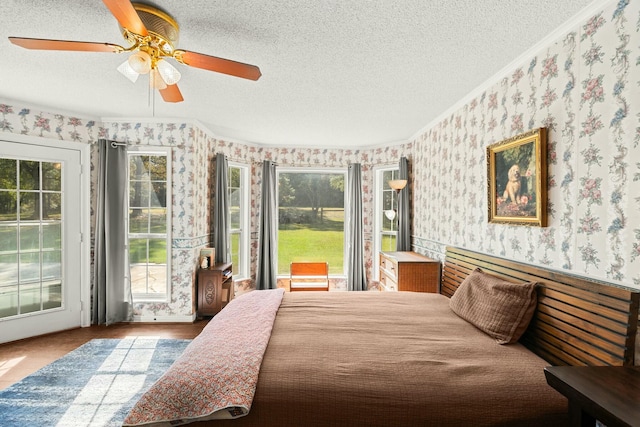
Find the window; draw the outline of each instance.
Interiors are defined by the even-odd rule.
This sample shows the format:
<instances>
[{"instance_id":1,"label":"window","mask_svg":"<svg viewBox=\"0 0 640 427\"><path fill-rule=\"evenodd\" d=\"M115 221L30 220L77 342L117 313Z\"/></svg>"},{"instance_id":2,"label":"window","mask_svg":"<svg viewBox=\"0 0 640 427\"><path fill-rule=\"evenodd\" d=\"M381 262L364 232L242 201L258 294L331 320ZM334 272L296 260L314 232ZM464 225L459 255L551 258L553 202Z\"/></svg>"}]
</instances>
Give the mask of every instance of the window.
<instances>
[{"instance_id":1,"label":"window","mask_svg":"<svg viewBox=\"0 0 640 427\"><path fill-rule=\"evenodd\" d=\"M129 152L129 178L128 225L129 259L131 271L131 284L134 301L155 301L167 299L170 274L170 209L167 209L167 201L171 199L171 155L170 148L162 151L141 151Z\"/></svg>"},{"instance_id":2,"label":"window","mask_svg":"<svg viewBox=\"0 0 640 427\"><path fill-rule=\"evenodd\" d=\"M249 167L245 165L229 162L228 173L229 171L228 184L228 197L230 208L230 241L231 258L233 265L233 274L235 279L243 279L249 277L249 210L250 206L249 199Z\"/></svg>"},{"instance_id":3,"label":"window","mask_svg":"<svg viewBox=\"0 0 640 427\"><path fill-rule=\"evenodd\" d=\"M388 181L398 178L399 174L398 165L392 167L380 168L376 170L375 179L375 211L374 234L375 238L374 245L374 274L378 275L378 253L381 251L396 251L396 240L398 224L397 216L398 196L396 192L388 186Z\"/></svg>"},{"instance_id":4,"label":"window","mask_svg":"<svg viewBox=\"0 0 640 427\"><path fill-rule=\"evenodd\" d=\"M307 169L278 169L278 274L288 274L290 263L296 261L320 261L329 263L329 273L335 275L345 275L345 193L346 171L311 170Z\"/></svg>"},{"instance_id":5,"label":"window","mask_svg":"<svg viewBox=\"0 0 640 427\"><path fill-rule=\"evenodd\" d=\"M20 159L0 158L0 318L47 310L62 307L62 163Z\"/></svg>"}]
</instances>

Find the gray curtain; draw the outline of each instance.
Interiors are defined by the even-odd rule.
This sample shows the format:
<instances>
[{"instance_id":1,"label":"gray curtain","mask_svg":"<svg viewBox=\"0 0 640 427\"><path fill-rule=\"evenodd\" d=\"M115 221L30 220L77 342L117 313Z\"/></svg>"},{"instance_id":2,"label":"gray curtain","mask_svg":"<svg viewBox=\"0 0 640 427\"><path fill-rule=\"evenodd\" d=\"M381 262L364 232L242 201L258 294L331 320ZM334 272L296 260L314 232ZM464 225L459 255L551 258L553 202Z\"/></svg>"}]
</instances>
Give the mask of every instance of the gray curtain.
<instances>
[{"instance_id":1,"label":"gray curtain","mask_svg":"<svg viewBox=\"0 0 640 427\"><path fill-rule=\"evenodd\" d=\"M411 251L410 230L410 210L409 201L410 197L409 192L409 184L407 184L403 189L399 191L398 198L398 230L396 243L397 251ZM399 165L399 179L404 179L409 180L409 169L407 157L401 157Z\"/></svg>"},{"instance_id":2,"label":"gray curtain","mask_svg":"<svg viewBox=\"0 0 640 427\"><path fill-rule=\"evenodd\" d=\"M132 299L130 281L129 262L126 256L127 237L126 222L127 172L128 168L126 147L102 139L98 141L99 153L97 200L94 258L94 280L92 294L92 324L110 324L117 322L132 320Z\"/></svg>"},{"instance_id":3,"label":"gray curtain","mask_svg":"<svg viewBox=\"0 0 640 427\"><path fill-rule=\"evenodd\" d=\"M356 163L349 165L348 171L349 211L348 250L348 259L347 290L352 291L362 291L367 290L367 281L365 272L364 257L363 228L361 170L361 165Z\"/></svg>"},{"instance_id":4,"label":"gray curtain","mask_svg":"<svg viewBox=\"0 0 640 427\"><path fill-rule=\"evenodd\" d=\"M276 165L270 161L266 160L263 162L262 179L262 189L260 219L259 227L258 260L256 279L256 290L274 289L277 287L276 275L277 263L277 245L276 230L277 226L276 195Z\"/></svg>"},{"instance_id":5,"label":"gray curtain","mask_svg":"<svg viewBox=\"0 0 640 427\"><path fill-rule=\"evenodd\" d=\"M230 229L229 214L228 191L228 163L225 155L218 153L216 156L216 171L215 194L214 227L214 236L213 247L216 248L215 255L215 263L230 262Z\"/></svg>"}]
</instances>

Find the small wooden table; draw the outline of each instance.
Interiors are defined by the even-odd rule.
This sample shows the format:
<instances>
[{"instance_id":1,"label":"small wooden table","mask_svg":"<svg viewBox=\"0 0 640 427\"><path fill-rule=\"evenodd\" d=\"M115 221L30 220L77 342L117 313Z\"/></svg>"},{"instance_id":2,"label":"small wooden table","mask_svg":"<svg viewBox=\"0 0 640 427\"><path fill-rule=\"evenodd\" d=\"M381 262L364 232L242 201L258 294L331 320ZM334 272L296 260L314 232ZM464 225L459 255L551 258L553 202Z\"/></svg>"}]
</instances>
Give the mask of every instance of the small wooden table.
<instances>
[{"instance_id":1,"label":"small wooden table","mask_svg":"<svg viewBox=\"0 0 640 427\"><path fill-rule=\"evenodd\" d=\"M591 366L587 367L579 366L554 366L545 368L544 372L549 385L553 387L568 398L570 422L572 426L594 426L597 420L603 423L608 427L625 426L640 426L640 366Z\"/></svg>"}]
</instances>

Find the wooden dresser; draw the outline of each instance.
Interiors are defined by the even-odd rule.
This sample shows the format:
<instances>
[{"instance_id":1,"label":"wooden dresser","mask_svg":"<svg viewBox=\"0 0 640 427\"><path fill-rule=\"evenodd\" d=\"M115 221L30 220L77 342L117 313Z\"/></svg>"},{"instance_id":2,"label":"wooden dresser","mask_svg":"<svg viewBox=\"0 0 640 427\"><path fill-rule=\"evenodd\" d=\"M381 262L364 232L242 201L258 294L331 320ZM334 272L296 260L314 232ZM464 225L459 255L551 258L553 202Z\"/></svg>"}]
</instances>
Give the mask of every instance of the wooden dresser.
<instances>
[{"instance_id":1,"label":"wooden dresser","mask_svg":"<svg viewBox=\"0 0 640 427\"><path fill-rule=\"evenodd\" d=\"M198 269L197 278L197 317L208 316L213 316L219 312L234 297L234 286L232 278L232 263L218 263L208 268L202 268Z\"/></svg>"},{"instance_id":2,"label":"wooden dresser","mask_svg":"<svg viewBox=\"0 0 640 427\"><path fill-rule=\"evenodd\" d=\"M405 291L426 292L439 293L440 272L440 262L438 261L413 252L380 252L380 267L379 271L380 279L380 290L387 291Z\"/></svg>"}]
</instances>

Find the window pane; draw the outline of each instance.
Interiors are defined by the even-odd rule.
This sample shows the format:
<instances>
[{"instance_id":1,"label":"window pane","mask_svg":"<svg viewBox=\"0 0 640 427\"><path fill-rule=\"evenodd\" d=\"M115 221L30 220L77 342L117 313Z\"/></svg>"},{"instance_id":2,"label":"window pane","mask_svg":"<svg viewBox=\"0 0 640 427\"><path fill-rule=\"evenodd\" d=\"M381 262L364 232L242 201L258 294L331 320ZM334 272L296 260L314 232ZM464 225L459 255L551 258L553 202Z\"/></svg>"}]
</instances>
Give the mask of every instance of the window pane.
<instances>
[{"instance_id":1,"label":"window pane","mask_svg":"<svg viewBox=\"0 0 640 427\"><path fill-rule=\"evenodd\" d=\"M130 156L129 169L129 180L140 180L142 176L143 172L143 168L142 161L140 156L133 155Z\"/></svg>"},{"instance_id":2,"label":"window pane","mask_svg":"<svg viewBox=\"0 0 640 427\"><path fill-rule=\"evenodd\" d=\"M228 203L229 201L230 206L236 206L236 207L240 206L240 202L241 192L239 188L230 188L229 194L229 198Z\"/></svg>"},{"instance_id":3,"label":"window pane","mask_svg":"<svg viewBox=\"0 0 640 427\"><path fill-rule=\"evenodd\" d=\"M18 285L10 285L6 286L0 285L0 318L17 315L18 313Z\"/></svg>"},{"instance_id":4,"label":"window pane","mask_svg":"<svg viewBox=\"0 0 640 427\"><path fill-rule=\"evenodd\" d=\"M43 249L61 249L61 223L54 223L52 224L43 224Z\"/></svg>"},{"instance_id":5,"label":"window pane","mask_svg":"<svg viewBox=\"0 0 640 427\"><path fill-rule=\"evenodd\" d=\"M234 206L230 207L230 228L233 229L238 229L242 226L240 224L241 218L241 212L239 207L232 207Z\"/></svg>"},{"instance_id":6,"label":"window pane","mask_svg":"<svg viewBox=\"0 0 640 427\"><path fill-rule=\"evenodd\" d=\"M132 264L130 267L131 280L132 294L147 294L148 264L144 263L145 264Z\"/></svg>"},{"instance_id":7,"label":"window pane","mask_svg":"<svg viewBox=\"0 0 640 427\"><path fill-rule=\"evenodd\" d=\"M62 286L60 281L48 281L50 282L43 283L42 298L43 309L47 309L58 308L62 306Z\"/></svg>"},{"instance_id":8,"label":"window pane","mask_svg":"<svg viewBox=\"0 0 640 427\"><path fill-rule=\"evenodd\" d=\"M151 207L166 207L166 182L153 182L152 185L152 190L150 204Z\"/></svg>"},{"instance_id":9,"label":"window pane","mask_svg":"<svg viewBox=\"0 0 640 427\"><path fill-rule=\"evenodd\" d=\"M20 302L20 313L29 313L31 312L40 311L41 307L40 305L41 301L40 292L40 283L36 283L34 284L23 284L19 286Z\"/></svg>"},{"instance_id":10,"label":"window pane","mask_svg":"<svg viewBox=\"0 0 640 427\"><path fill-rule=\"evenodd\" d=\"M61 191L61 163L42 162L43 184L43 190L54 191Z\"/></svg>"},{"instance_id":11,"label":"window pane","mask_svg":"<svg viewBox=\"0 0 640 427\"><path fill-rule=\"evenodd\" d=\"M17 191L0 191L0 221L17 221Z\"/></svg>"},{"instance_id":12,"label":"window pane","mask_svg":"<svg viewBox=\"0 0 640 427\"><path fill-rule=\"evenodd\" d=\"M21 190L40 190L40 162L33 161L20 160L20 181L19 185Z\"/></svg>"},{"instance_id":13,"label":"window pane","mask_svg":"<svg viewBox=\"0 0 640 427\"><path fill-rule=\"evenodd\" d=\"M166 265L167 256L166 239L149 239L149 263L154 264L159 264Z\"/></svg>"},{"instance_id":14,"label":"window pane","mask_svg":"<svg viewBox=\"0 0 640 427\"><path fill-rule=\"evenodd\" d=\"M240 250L239 245L240 233L236 233L232 232L230 236L231 244L231 258L232 264L233 274L237 274L239 272L240 260Z\"/></svg>"},{"instance_id":15,"label":"window pane","mask_svg":"<svg viewBox=\"0 0 640 427\"><path fill-rule=\"evenodd\" d=\"M149 233L149 209L130 209L129 228L129 233Z\"/></svg>"},{"instance_id":16,"label":"window pane","mask_svg":"<svg viewBox=\"0 0 640 427\"><path fill-rule=\"evenodd\" d=\"M166 264L148 264L147 283L147 292L154 294L162 294L166 293L167 285L166 275L167 273Z\"/></svg>"},{"instance_id":17,"label":"window pane","mask_svg":"<svg viewBox=\"0 0 640 427\"><path fill-rule=\"evenodd\" d=\"M148 241L147 239L143 239L129 238L129 256L131 265L148 262L148 250L147 245Z\"/></svg>"},{"instance_id":18,"label":"window pane","mask_svg":"<svg viewBox=\"0 0 640 427\"><path fill-rule=\"evenodd\" d=\"M6 225L0 224L0 253L7 252L12 252L17 251L18 247L17 245L18 239L17 226L13 225Z\"/></svg>"},{"instance_id":19,"label":"window pane","mask_svg":"<svg viewBox=\"0 0 640 427\"><path fill-rule=\"evenodd\" d=\"M138 163L139 167L137 171L137 179L141 179L147 181L148 181L150 177L149 174L149 156L135 156L139 159Z\"/></svg>"},{"instance_id":20,"label":"window pane","mask_svg":"<svg viewBox=\"0 0 640 427\"><path fill-rule=\"evenodd\" d=\"M9 189L13 190L17 189L17 160L2 158L4 159L0 159L0 189Z\"/></svg>"},{"instance_id":21,"label":"window pane","mask_svg":"<svg viewBox=\"0 0 640 427\"><path fill-rule=\"evenodd\" d=\"M279 218L278 245L278 274L288 274L290 263L294 261L316 261L329 262L330 274L344 274L344 173L309 173L283 172L278 174Z\"/></svg>"},{"instance_id":22,"label":"window pane","mask_svg":"<svg viewBox=\"0 0 640 427\"><path fill-rule=\"evenodd\" d=\"M40 228L39 225L20 225L20 251L40 250L40 245L39 232Z\"/></svg>"},{"instance_id":23,"label":"window pane","mask_svg":"<svg viewBox=\"0 0 640 427\"><path fill-rule=\"evenodd\" d=\"M39 255L41 254L37 253L20 253L19 277L20 284L31 281L39 281L40 277L40 260ZM39 282L37 286L39 287Z\"/></svg>"},{"instance_id":24,"label":"window pane","mask_svg":"<svg viewBox=\"0 0 640 427\"><path fill-rule=\"evenodd\" d=\"M42 276L44 280L59 279L62 277L62 257L60 249L55 251L51 251L43 252Z\"/></svg>"},{"instance_id":25,"label":"window pane","mask_svg":"<svg viewBox=\"0 0 640 427\"><path fill-rule=\"evenodd\" d=\"M167 210L163 208L157 208L150 211L150 222L151 220L150 228L150 232L155 234L160 233L164 234L167 232L166 228L167 224L167 220L166 215Z\"/></svg>"},{"instance_id":26,"label":"window pane","mask_svg":"<svg viewBox=\"0 0 640 427\"><path fill-rule=\"evenodd\" d=\"M381 251L396 251L396 236L394 235L389 235L386 234L382 235L381 247Z\"/></svg>"},{"instance_id":27,"label":"window pane","mask_svg":"<svg viewBox=\"0 0 640 427\"><path fill-rule=\"evenodd\" d=\"M18 283L18 257L17 252L13 254L4 254L0 255L0 286Z\"/></svg>"},{"instance_id":28,"label":"window pane","mask_svg":"<svg viewBox=\"0 0 640 427\"><path fill-rule=\"evenodd\" d=\"M150 156L148 166L150 174L150 179L154 181L166 181L166 166L167 156Z\"/></svg>"},{"instance_id":29,"label":"window pane","mask_svg":"<svg viewBox=\"0 0 640 427\"><path fill-rule=\"evenodd\" d=\"M43 201L42 214L43 220L60 220L62 216L61 213L61 193L42 193Z\"/></svg>"},{"instance_id":30,"label":"window pane","mask_svg":"<svg viewBox=\"0 0 640 427\"><path fill-rule=\"evenodd\" d=\"M130 196L129 203L130 207L149 207L149 199L150 183L147 181L131 181L130 186Z\"/></svg>"},{"instance_id":31,"label":"window pane","mask_svg":"<svg viewBox=\"0 0 640 427\"><path fill-rule=\"evenodd\" d=\"M22 221L31 220L40 220L40 194L35 192L24 192L20 191L20 218Z\"/></svg>"},{"instance_id":32,"label":"window pane","mask_svg":"<svg viewBox=\"0 0 640 427\"><path fill-rule=\"evenodd\" d=\"M241 184L241 171L239 167L229 167L229 184L228 182L229 187L234 188L239 188Z\"/></svg>"}]
</instances>

